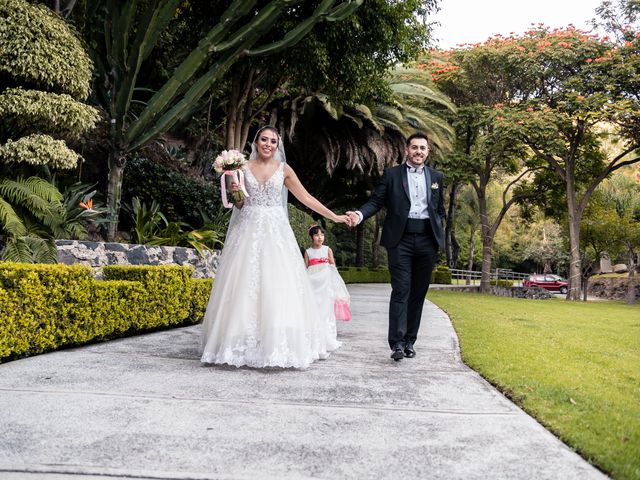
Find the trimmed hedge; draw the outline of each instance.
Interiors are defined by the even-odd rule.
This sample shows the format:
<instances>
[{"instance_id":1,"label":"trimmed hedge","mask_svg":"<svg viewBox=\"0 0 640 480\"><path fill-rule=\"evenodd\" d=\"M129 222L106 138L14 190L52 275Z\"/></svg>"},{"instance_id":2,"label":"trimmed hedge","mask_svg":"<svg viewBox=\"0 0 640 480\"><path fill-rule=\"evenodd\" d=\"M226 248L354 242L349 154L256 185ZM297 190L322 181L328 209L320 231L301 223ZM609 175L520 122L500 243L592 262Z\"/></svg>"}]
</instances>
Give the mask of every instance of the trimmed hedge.
<instances>
[{"instance_id":1,"label":"trimmed hedge","mask_svg":"<svg viewBox=\"0 0 640 480\"><path fill-rule=\"evenodd\" d=\"M390 283L390 275L388 269L369 269L365 267L340 267L338 270L345 283ZM447 266L439 266L434 269L431 278L431 283L444 284L451 284L452 280L452 274Z\"/></svg>"},{"instance_id":2,"label":"trimmed hedge","mask_svg":"<svg viewBox=\"0 0 640 480\"><path fill-rule=\"evenodd\" d=\"M437 266L432 273L431 283L438 284L452 284L452 274L447 266Z\"/></svg>"},{"instance_id":3,"label":"trimmed hedge","mask_svg":"<svg viewBox=\"0 0 640 480\"><path fill-rule=\"evenodd\" d=\"M202 320L213 280L190 279L191 267L166 266L156 267L105 267L105 281L95 280L90 267L82 266L24 264L0 262L0 360L36 354L57 349L64 346L79 345L92 341L103 340L133 333L170 326L194 324Z\"/></svg>"},{"instance_id":4,"label":"trimmed hedge","mask_svg":"<svg viewBox=\"0 0 640 480\"><path fill-rule=\"evenodd\" d=\"M495 280L490 280L490 285L492 286L505 287L512 287L514 283L513 280L502 279L497 281Z\"/></svg>"},{"instance_id":5,"label":"trimmed hedge","mask_svg":"<svg viewBox=\"0 0 640 480\"><path fill-rule=\"evenodd\" d=\"M388 269L379 269L371 270L365 267L340 267L338 270L345 283L390 283L390 275Z\"/></svg>"}]
</instances>

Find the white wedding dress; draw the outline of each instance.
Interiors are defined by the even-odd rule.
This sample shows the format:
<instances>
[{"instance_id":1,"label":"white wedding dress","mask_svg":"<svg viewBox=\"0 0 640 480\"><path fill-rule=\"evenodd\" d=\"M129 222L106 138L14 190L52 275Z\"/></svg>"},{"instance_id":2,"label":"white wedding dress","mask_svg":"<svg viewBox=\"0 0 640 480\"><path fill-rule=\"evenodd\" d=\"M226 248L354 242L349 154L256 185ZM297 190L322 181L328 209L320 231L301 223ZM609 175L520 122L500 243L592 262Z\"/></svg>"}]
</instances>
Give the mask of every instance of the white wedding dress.
<instances>
[{"instance_id":1,"label":"white wedding dress","mask_svg":"<svg viewBox=\"0 0 640 480\"><path fill-rule=\"evenodd\" d=\"M260 185L248 168L244 169L248 196L235 221L228 231L203 323L202 362L237 366L306 368L315 360L325 358L340 345L336 338L335 327L319 314L301 254L282 204L284 177L284 162L264 185Z\"/></svg>"}]
</instances>

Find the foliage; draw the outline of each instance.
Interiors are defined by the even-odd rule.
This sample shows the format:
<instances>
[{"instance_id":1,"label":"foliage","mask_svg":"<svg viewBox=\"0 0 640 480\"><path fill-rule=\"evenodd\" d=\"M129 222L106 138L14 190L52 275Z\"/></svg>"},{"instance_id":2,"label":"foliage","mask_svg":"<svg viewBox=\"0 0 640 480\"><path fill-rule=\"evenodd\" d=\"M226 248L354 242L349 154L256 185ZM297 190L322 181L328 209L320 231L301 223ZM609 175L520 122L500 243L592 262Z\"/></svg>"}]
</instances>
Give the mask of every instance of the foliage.
<instances>
[{"instance_id":1,"label":"foliage","mask_svg":"<svg viewBox=\"0 0 640 480\"><path fill-rule=\"evenodd\" d=\"M86 238L88 233L88 226L91 224L98 226L106 221L105 215L106 211L102 203L96 200L96 190L92 190L95 185L87 184L78 182L66 188L63 193L63 202L65 209L65 219L64 223L68 239L77 239L82 240Z\"/></svg>"},{"instance_id":2,"label":"foliage","mask_svg":"<svg viewBox=\"0 0 640 480\"><path fill-rule=\"evenodd\" d=\"M76 137L93 127L98 117L96 110L77 101L87 98L92 74L92 64L84 50L81 42L67 24L43 5L33 5L21 0L5 0L0 5L0 114L3 121L0 127L0 160L5 166L3 170L12 169L14 176L19 171L48 173L50 169L70 169L76 166L81 157L63 142L43 133L45 132L61 137ZM55 262L57 256L53 239L65 236L76 229L77 224L65 225L66 215L60 192L54 186L39 178L0 178L0 229L4 235L2 258L17 261L30 262Z\"/></svg>"},{"instance_id":3,"label":"foliage","mask_svg":"<svg viewBox=\"0 0 640 480\"><path fill-rule=\"evenodd\" d=\"M160 205L154 200L149 208L145 203L134 197L130 206L125 204L125 209L129 212L133 221L132 240L137 244L160 245L182 246L196 249L201 255L203 251L222 246L222 236L215 230L216 226L212 224L206 224L198 229L194 229L188 224L184 222L168 222L165 216L160 210Z\"/></svg>"},{"instance_id":4,"label":"foliage","mask_svg":"<svg viewBox=\"0 0 640 480\"><path fill-rule=\"evenodd\" d=\"M0 72L3 76L3 85L28 85L58 93L65 93L79 100L84 100L88 96L92 72L92 64L80 41L65 22L43 5L32 5L23 0L4 0L0 5L0 16L3 20L0 30Z\"/></svg>"},{"instance_id":5,"label":"foliage","mask_svg":"<svg viewBox=\"0 0 640 480\"><path fill-rule=\"evenodd\" d=\"M637 454L637 447L640 443L640 405L637 401L637 386L640 381L640 365L637 346L638 315L640 307L611 302L571 303L555 300L541 303L533 300L433 291L429 298L450 315L459 337L464 361L585 458L615 478L637 479L640 469L640 458Z\"/></svg>"},{"instance_id":6,"label":"foliage","mask_svg":"<svg viewBox=\"0 0 640 480\"><path fill-rule=\"evenodd\" d=\"M14 132L37 132L44 131L59 135L65 135L78 136L94 127L98 119L98 111L89 106L76 101L70 96L66 94L58 94L36 90L25 90L21 88L9 88L0 94L0 116L3 120L3 129Z\"/></svg>"},{"instance_id":7,"label":"foliage","mask_svg":"<svg viewBox=\"0 0 640 480\"><path fill-rule=\"evenodd\" d=\"M189 224L182 222L169 222L166 227L158 232L157 238L149 243L157 245L169 245L182 246L195 249L202 256L207 249L220 248L223 246L223 236L216 230L214 225L205 225L198 229L193 229Z\"/></svg>"},{"instance_id":8,"label":"foliage","mask_svg":"<svg viewBox=\"0 0 640 480\"><path fill-rule=\"evenodd\" d=\"M123 186L123 198L127 200L136 197L145 202L157 201L168 221L185 222L194 225L202 225L202 219L201 212L209 219L209 223L220 224L219 230L224 231L221 227L228 222L228 211L222 207L220 203L219 182L205 180L198 178L190 178L180 173L165 167L143 157L131 159L127 164L126 174Z\"/></svg>"},{"instance_id":9,"label":"foliage","mask_svg":"<svg viewBox=\"0 0 640 480\"><path fill-rule=\"evenodd\" d=\"M87 98L92 74L92 65L80 41L66 23L43 5L32 5L23 0L6 0L0 6L0 65L0 111L3 121L0 131L0 160L5 163L24 164L65 169L75 168L80 156L68 148L63 140L55 140L44 133L48 132L60 136L77 136L93 127L98 117L96 110L77 101Z\"/></svg>"},{"instance_id":10,"label":"foliage","mask_svg":"<svg viewBox=\"0 0 640 480\"><path fill-rule=\"evenodd\" d=\"M65 230L64 226L65 216L62 195L55 186L38 177L31 177L27 179L0 179L0 230L4 235L5 244L0 257L4 260L27 262L34 262L55 263L57 259L56 247L52 240L57 236L64 236Z\"/></svg>"},{"instance_id":11,"label":"foliage","mask_svg":"<svg viewBox=\"0 0 640 480\"><path fill-rule=\"evenodd\" d=\"M491 280L490 283L492 286L505 287L512 287L514 282L513 281L513 280L500 279L498 280Z\"/></svg>"},{"instance_id":12,"label":"foliage","mask_svg":"<svg viewBox=\"0 0 640 480\"><path fill-rule=\"evenodd\" d=\"M488 293L493 249L496 233L512 206L529 194L526 190L529 171L523 168L531 152L520 142L514 142L512 137L499 128L500 116L495 113L494 103L506 104L517 101L513 90L505 87L512 75L521 74L510 71L510 64L492 53L490 47L476 46L443 53L419 65L419 69L425 70L440 89L451 97L459 108L451 120L456 131L455 151L443 160L442 167L451 179L453 193L458 184L470 183L476 194L482 244L482 267L481 290ZM497 185L501 187L497 208L491 205L491 188ZM470 226L470 243L475 234L475 227L472 222ZM449 208L450 214L455 214L454 204Z\"/></svg>"},{"instance_id":13,"label":"foliage","mask_svg":"<svg viewBox=\"0 0 640 480\"><path fill-rule=\"evenodd\" d=\"M452 283L452 274L447 266L438 266L432 271L431 283L440 284L447 284L447 285Z\"/></svg>"},{"instance_id":14,"label":"foliage","mask_svg":"<svg viewBox=\"0 0 640 480\"><path fill-rule=\"evenodd\" d=\"M514 146L527 149L534 154L527 162L529 167L537 170L537 190L557 199L559 192L552 187L557 186L564 190L571 248L570 277L570 299L577 299L580 286L579 222L590 196L601 181L614 171L626 165L640 161L640 157L633 158L632 154L640 145L640 106L638 102L640 62L638 51L640 39L635 35L620 46L572 28L553 30L539 27L519 36L495 37L462 52L451 52L450 62L434 72L439 84L455 84L457 93L462 97L478 94L479 90L474 85L493 85L484 93L484 105L492 106L495 131ZM625 144L620 152L608 156L602 145L612 134L621 136ZM484 69L465 69L455 62L456 57L470 53ZM476 78L476 82L459 82L459 78ZM506 92L509 97L500 99Z\"/></svg>"},{"instance_id":15,"label":"foliage","mask_svg":"<svg viewBox=\"0 0 640 480\"><path fill-rule=\"evenodd\" d=\"M131 200L131 205L125 205L125 209L130 215L133 221L133 227L131 234L133 243L140 244L151 244L156 239L162 225L166 225L168 222L165 216L160 210L160 206L154 199L150 206L135 197Z\"/></svg>"},{"instance_id":16,"label":"foliage","mask_svg":"<svg viewBox=\"0 0 640 480\"><path fill-rule=\"evenodd\" d=\"M256 6L256 1L231 0L218 15L206 17L213 22L204 29L198 31L198 41L175 68L169 78L149 96L150 90L139 84L142 64L147 60L174 18L183 11L178 9L181 0L155 0L148 2L103 2L99 0L89 0L87 4L87 33L97 67L96 98L113 121L110 146L108 200L110 219L107 237L112 240L115 236L120 207L122 181L127 158L132 152L171 129L175 125L189 118L203 96L218 84L229 68L241 58L271 54L297 43L319 22L343 20L361 4L363 0L347 0L337 4L335 0L321 1L308 17L303 17L282 36L270 41L264 39L286 11L301 9L300 2L269 1Z\"/></svg>"},{"instance_id":17,"label":"foliage","mask_svg":"<svg viewBox=\"0 0 640 480\"><path fill-rule=\"evenodd\" d=\"M33 134L14 140L8 140L4 145L0 145L0 160L5 163L25 163L33 165L46 165L54 168L67 169L75 168L77 164L81 159L80 155L68 148L65 142L61 140L55 140L51 137L47 135L37 134Z\"/></svg>"},{"instance_id":18,"label":"foliage","mask_svg":"<svg viewBox=\"0 0 640 480\"><path fill-rule=\"evenodd\" d=\"M565 232L563 232L559 224L550 219L540 219L536 222L530 223L526 228L526 232L520 232L525 237L522 242L523 244L522 259L534 261L538 268L536 271L543 272L550 272L557 271L559 267L564 269L568 261L568 252L566 251Z\"/></svg>"},{"instance_id":19,"label":"foliage","mask_svg":"<svg viewBox=\"0 0 640 480\"><path fill-rule=\"evenodd\" d=\"M288 86L292 90L300 89L307 92L324 92L335 105L360 104L370 105L374 102L392 98L385 76L387 71L394 65L412 60L425 48L429 38L429 28L418 17L436 9L436 1L414 0L399 2L389 2L385 0L369 0L345 21L321 24L294 48L286 52L284 57L291 79Z\"/></svg>"},{"instance_id":20,"label":"foliage","mask_svg":"<svg viewBox=\"0 0 640 480\"><path fill-rule=\"evenodd\" d=\"M0 359L5 360L44 352L71 345L79 345L98 340L103 340L146 330L196 323L202 319L211 286L211 280L190 279L191 271L188 267L105 267L106 275L113 280L95 281L90 267L58 265L26 265L2 262L0 266L0 315L5 320L0 325Z\"/></svg>"},{"instance_id":21,"label":"foliage","mask_svg":"<svg viewBox=\"0 0 640 480\"><path fill-rule=\"evenodd\" d=\"M390 275L388 269L371 269L364 267L340 267L338 270L342 278L345 283L390 283Z\"/></svg>"}]
</instances>

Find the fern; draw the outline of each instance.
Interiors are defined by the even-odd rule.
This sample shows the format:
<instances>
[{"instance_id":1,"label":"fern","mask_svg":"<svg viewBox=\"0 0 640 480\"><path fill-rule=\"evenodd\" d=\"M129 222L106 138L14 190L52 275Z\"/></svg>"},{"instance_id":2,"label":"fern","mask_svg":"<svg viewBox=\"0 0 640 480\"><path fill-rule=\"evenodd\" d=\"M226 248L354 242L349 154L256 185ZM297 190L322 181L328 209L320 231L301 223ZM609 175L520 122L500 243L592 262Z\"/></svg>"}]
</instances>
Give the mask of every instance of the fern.
<instances>
[{"instance_id":1,"label":"fern","mask_svg":"<svg viewBox=\"0 0 640 480\"><path fill-rule=\"evenodd\" d=\"M26 234L26 228L23 222L11 205L0 196L0 229L8 235L15 236L20 236Z\"/></svg>"}]
</instances>

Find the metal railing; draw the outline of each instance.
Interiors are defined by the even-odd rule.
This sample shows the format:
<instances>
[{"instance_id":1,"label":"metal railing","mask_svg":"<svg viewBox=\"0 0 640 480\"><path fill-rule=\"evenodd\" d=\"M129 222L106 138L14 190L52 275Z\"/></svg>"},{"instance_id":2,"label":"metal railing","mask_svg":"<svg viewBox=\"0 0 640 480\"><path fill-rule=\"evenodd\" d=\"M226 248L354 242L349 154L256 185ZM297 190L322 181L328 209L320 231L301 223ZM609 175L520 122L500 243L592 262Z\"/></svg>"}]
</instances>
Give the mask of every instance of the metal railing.
<instances>
[{"instance_id":1,"label":"metal railing","mask_svg":"<svg viewBox=\"0 0 640 480\"><path fill-rule=\"evenodd\" d=\"M450 269L452 276L452 283L468 285L480 284L482 272L478 271L459 269ZM515 272L509 269L496 269L491 271L490 279L495 281L502 280L511 280L514 286L521 286L524 279L528 278L531 274L519 272Z\"/></svg>"}]
</instances>

